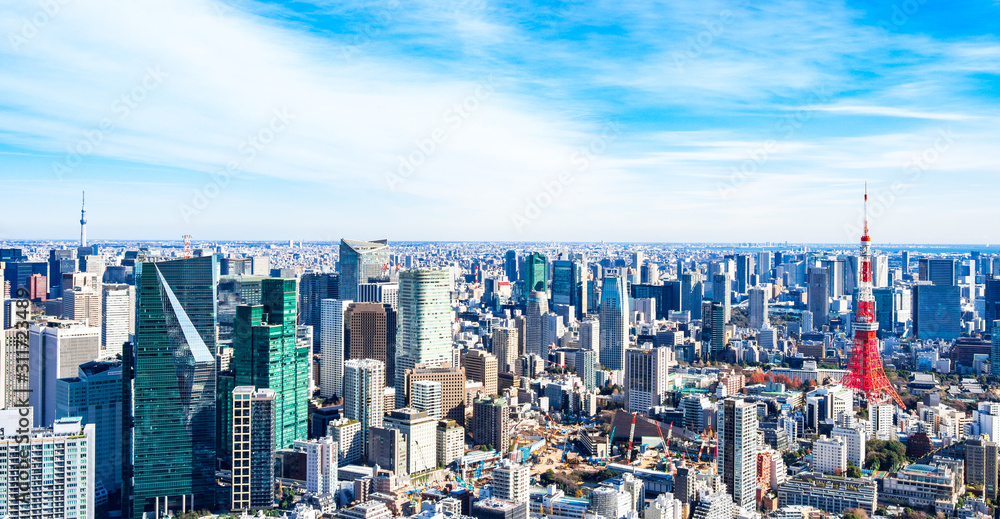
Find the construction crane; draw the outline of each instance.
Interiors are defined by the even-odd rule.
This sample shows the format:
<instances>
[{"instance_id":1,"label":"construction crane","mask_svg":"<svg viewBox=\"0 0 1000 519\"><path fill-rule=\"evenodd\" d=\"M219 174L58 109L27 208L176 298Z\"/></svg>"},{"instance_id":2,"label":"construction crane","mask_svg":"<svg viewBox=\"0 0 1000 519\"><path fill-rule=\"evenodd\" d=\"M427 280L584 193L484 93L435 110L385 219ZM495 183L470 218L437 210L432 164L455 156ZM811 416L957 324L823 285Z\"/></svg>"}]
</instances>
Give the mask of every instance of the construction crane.
<instances>
[{"instance_id":1,"label":"construction crane","mask_svg":"<svg viewBox=\"0 0 1000 519\"><path fill-rule=\"evenodd\" d=\"M637 413L633 413L633 417L631 422L629 440L627 458L630 462L634 461L632 452L633 448L635 429Z\"/></svg>"}]
</instances>

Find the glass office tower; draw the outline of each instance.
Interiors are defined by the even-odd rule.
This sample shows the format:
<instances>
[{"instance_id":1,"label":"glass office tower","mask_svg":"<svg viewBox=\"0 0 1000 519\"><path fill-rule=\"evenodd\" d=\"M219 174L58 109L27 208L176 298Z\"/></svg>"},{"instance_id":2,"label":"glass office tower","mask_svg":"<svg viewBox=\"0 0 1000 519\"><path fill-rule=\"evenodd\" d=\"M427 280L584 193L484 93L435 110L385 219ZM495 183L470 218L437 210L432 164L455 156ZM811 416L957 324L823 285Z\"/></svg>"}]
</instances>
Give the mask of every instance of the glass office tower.
<instances>
[{"instance_id":1,"label":"glass office tower","mask_svg":"<svg viewBox=\"0 0 1000 519\"><path fill-rule=\"evenodd\" d=\"M242 305L237 307L234 324L232 368L237 386L252 386L259 389L269 388L275 392L275 420L277 449L290 447L295 440L308 438L309 348L296 346L296 281L292 279L266 278L261 281L261 305Z\"/></svg>"},{"instance_id":2,"label":"glass office tower","mask_svg":"<svg viewBox=\"0 0 1000 519\"><path fill-rule=\"evenodd\" d=\"M216 287L219 277L218 256L210 256L159 262L137 262L136 267L137 299L135 344L123 356L123 373L131 373L134 378L130 387L126 382L123 425L124 463L132 463L123 469L123 480L131 473L133 501L129 502L129 491L123 491L123 510L128 517L141 518L147 512L163 514L167 511L178 512L215 508L216 422Z\"/></svg>"}]
</instances>

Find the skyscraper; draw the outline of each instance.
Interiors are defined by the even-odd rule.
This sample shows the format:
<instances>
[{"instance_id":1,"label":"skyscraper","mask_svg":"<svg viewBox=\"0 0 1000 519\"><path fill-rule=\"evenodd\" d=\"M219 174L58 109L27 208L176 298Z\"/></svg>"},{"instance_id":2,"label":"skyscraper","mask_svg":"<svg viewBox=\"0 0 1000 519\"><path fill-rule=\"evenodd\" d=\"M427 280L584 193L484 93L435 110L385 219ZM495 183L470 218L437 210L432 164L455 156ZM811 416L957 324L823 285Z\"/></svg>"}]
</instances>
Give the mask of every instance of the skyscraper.
<instances>
[{"instance_id":1,"label":"skyscraper","mask_svg":"<svg viewBox=\"0 0 1000 519\"><path fill-rule=\"evenodd\" d=\"M342 239L340 245L340 253L339 300L358 300L358 284L385 281L390 281L391 265L387 240L376 240L370 242Z\"/></svg>"},{"instance_id":2,"label":"skyscraper","mask_svg":"<svg viewBox=\"0 0 1000 519\"><path fill-rule=\"evenodd\" d=\"M691 312L691 320L702 320L702 304L704 300L704 277L700 271L694 270L687 271L680 275L683 307L682 310Z\"/></svg>"},{"instance_id":3,"label":"skyscraper","mask_svg":"<svg viewBox=\"0 0 1000 519\"><path fill-rule=\"evenodd\" d=\"M590 391L596 390L596 372L598 368L598 361L597 352L590 350L580 350L576 355L575 359L576 363L575 369L577 374L583 382L585 388Z\"/></svg>"},{"instance_id":4,"label":"skyscraper","mask_svg":"<svg viewBox=\"0 0 1000 519\"><path fill-rule=\"evenodd\" d=\"M732 291L732 279L730 273L720 273L714 275L712 281L712 302L723 304L724 312L724 317L725 323L729 323L731 319Z\"/></svg>"},{"instance_id":5,"label":"skyscraper","mask_svg":"<svg viewBox=\"0 0 1000 519\"><path fill-rule=\"evenodd\" d=\"M502 455L509 453L510 441L507 435L511 427L510 418L510 410L507 400L502 397L487 397L473 401L473 439L476 444L490 446Z\"/></svg>"},{"instance_id":6,"label":"skyscraper","mask_svg":"<svg viewBox=\"0 0 1000 519\"><path fill-rule=\"evenodd\" d=\"M771 272L774 266L773 263L773 254L769 251L761 251L757 253L756 260L756 271L759 281L770 283L772 280Z\"/></svg>"},{"instance_id":7,"label":"skyscraper","mask_svg":"<svg viewBox=\"0 0 1000 519\"><path fill-rule=\"evenodd\" d=\"M736 256L736 277L737 289L740 294L745 294L751 285L750 280L754 269L753 260L753 256L746 254L740 254Z\"/></svg>"},{"instance_id":8,"label":"skyscraper","mask_svg":"<svg viewBox=\"0 0 1000 519\"><path fill-rule=\"evenodd\" d=\"M321 301L325 299L340 299L339 284L339 273L306 273L301 277L299 285L299 323L313 327L313 352L319 353L322 333L321 324Z\"/></svg>"},{"instance_id":9,"label":"skyscraper","mask_svg":"<svg viewBox=\"0 0 1000 519\"><path fill-rule=\"evenodd\" d=\"M739 399L726 399L719 415L718 470L735 504L747 510L754 510L756 483L756 461L758 449L758 421L756 404Z\"/></svg>"},{"instance_id":10,"label":"skyscraper","mask_svg":"<svg viewBox=\"0 0 1000 519\"><path fill-rule=\"evenodd\" d=\"M532 290L528 295L525 316L525 354L532 354L543 355L543 351L547 354L548 343L544 342L543 332L544 326L545 316L548 312L548 299L544 292Z\"/></svg>"},{"instance_id":11,"label":"skyscraper","mask_svg":"<svg viewBox=\"0 0 1000 519\"><path fill-rule=\"evenodd\" d=\"M624 382L628 409L630 413L648 413L651 407L661 405L668 389L669 364L673 359L673 351L669 348L664 347L656 348L646 347L644 348L630 348L626 350L626 364Z\"/></svg>"},{"instance_id":12,"label":"skyscraper","mask_svg":"<svg viewBox=\"0 0 1000 519\"><path fill-rule=\"evenodd\" d=\"M912 312L913 328L916 338L924 340L955 340L961 336L961 287L954 285L937 285L919 281L912 289Z\"/></svg>"},{"instance_id":13,"label":"skyscraper","mask_svg":"<svg viewBox=\"0 0 1000 519\"><path fill-rule=\"evenodd\" d=\"M103 355L110 358L122 352L123 345L129 340L130 334L134 333L135 312L134 314L135 286L124 284L102 284L101 322L102 330L101 336Z\"/></svg>"},{"instance_id":14,"label":"skyscraper","mask_svg":"<svg viewBox=\"0 0 1000 519\"><path fill-rule=\"evenodd\" d=\"M760 286L749 289L749 316L750 328L759 330L763 328L765 323L768 323L768 303L770 296L769 286Z\"/></svg>"},{"instance_id":15,"label":"skyscraper","mask_svg":"<svg viewBox=\"0 0 1000 519\"><path fill-rule=\"evenodd\" d=\"M64 291L63 296L63 318L77 321L100 330L102 326L101 319L102 312L101 297L101 289L99 285L91 286L75 286Z\"/></svg>"},{"instance_id":16,"label":"skyscraper","mask_svg":"<svg viewBox=\"0 0 1000 519\"><path fill-rule=\"evenodd\" d=\"M382 421L385 410L384 398L385 394L385 371L384 364L376 360L370 359L354 359L344 362L344 414L346 418L361 422L362 446L364 450L361 457L367 460L368 432L371 427L382 427Z\"/></svg>"},{"instance_id":17,"label":"skyscraper","mask_svg":"<svg viewBox=\"0 0 1000 519\"><path fill-rule=\"evenodd\" d=\"M380 303L355 303L350 305L346 312L345 322L348 328L348 338L349 352L348 359L374 359L383 362L386 366L386 381L392 381L395 373L396 340L397 326L397 313L391 304Z\"/></svg>"},{"instance_id":18,"label":"skyscraper","mask_svg":"<svg viewBox=\"0 0 1000 519\"><path fill-rule=\"evenodd\" d=\"M401 388L405 386L405 370L414 368L418 364L434 366L452 362L452 335L451 331L452 313L450 302L450 284L448 272L442 269L414 269L400 273L399 314L395 370L396 408L404 407Z\"/></svg>"},{"instance_id":19,"label":"skyscraper","mask_svg":"<svg viewBox=\"0 0 1000 519\"><path fill-rule=\"evenodd\" d=\"M552 299L552 305L569 305L574 307L575 311L574 316L579 320L587 313L586 289L586 273L581 256L579 259L567 260L558 260L553 262Z\"/></svg>"},{"instance_id":20,"label":"skyscraper","mask_svg":"<svg viewBox=\"0 0 1000 519\"><path fill-rule=\"evenodd\" d=\"M952 259L921 258L918 262L918 273L920 281L928 281L937 286L952 286L957 285L956 268L956 261Z\"/></svg>"},{"instance_id":21,"label":"skyscraper","mask_svg":"<svg viewBox=\"0 0 1000 519\"><path fill-rule=\"evenodd\" d=\"M123 508L125 516L139 519L145 511L212 509L216 502L215 464L216 446L216 312L216 287L219 275L218 256L210 255L195 258L158 262L140 262L136 263L137 315L135 345L123 354L123 373L130 373L135 377L131 386L124 375L123 426L124 462L132 465L123 471L123 481L129 482L128 474L132 474L133 489L123 489Z\"/></svg>"},{"instance_id":22,"label":"skyscraper","mask_svg":"<svg viewBox=\"0 0 1000 519\"><path fill-rule=\"evenodd\" d=\"M79 416L59 419L47 430L29 428L22 434L16 433L19 410L0 410L0 421L10 425L0 439L0 516L9 519L93 519L95 515L95 425L83 424Z\"/></svg>"},{"instance_id":23,"label":"skyscraper","mask_svg":"<svg viewBox=\"0 0 1000 519\"><path fill-rule=\"evenodd\" d=\"M322 333L320 351L320 395L325 398L340 397L344 396L344 367L345 341L347 340L345 319L347 310L353 302L349 300L326 299L322 301L321 311Z\"/></svg>"},{"instance_id":24,"label":"skyscraper","mask_svg":"<svg viewBox=\"0 0 1000 519\"><path fill-rule=\"evenodd\" d=\"M109 493L115 493L121 488L122 482L121 468L122 436L122 379L121 361L93 361L80 365L77 376L57 380L55 420L71 417L80 417L82 425L93 424L95 433L93 438L95 451L101 453L95 460L95 482Z\"/></svg>"},{"instance_id":25,"label":"skyscraper","mask_svg":"<svg viewBox=\"0 0 1000 519\"><path fill-rule=\"evenodd\" d=\"M498 365L497 358L493 355L482 350L471 350L465 355L463 363L466 371L466 376L468 380L482 382L486 395L497 395Z\"/></svg>"},{"instance_id":26,"label":"skyscraper","mask_svg":"<svg viewBox=\"0 0 1000 519\"><path fill-rule=\"evenodd\" d=\"M406 370L403 380L403 391L396 391L396 408L401 408L411 406L413 401L413 385L422 380L432 380L441 384L441 415L446 419L465 423L465 368L443 364L439 366L425 366L419 363L415 368Z\"/></svg>"},{"instance_id":27,"label":"skyscraper","mask_svg":"<svg viewBox=\"0 0 1000 519\"><path fill-rule=\"evenodd\" d=\"M497 327L492 329L491 339L492 351L498 360L498 373L513 373L518 351L518 338L517 329L512 327Z\"/></svg>"},{"instance_id":28,"label":"skyscraper","mask_svg":"<svg viewBox=\"0 0 1000 519\"><path fill-rule=\"evenodd\" d=\"M242 511L274 508L274 496L276 436L276 392L270 389L256 389L251 386L239 386L232 391L232 449L233 455L232 466L231 511Z\"/></svg>"},{"instance_id":29,"label":"skyscraper","mask_svg":"<svg viewBox=\"0 0 1000 519\"><path fill-rule=\"evenodd\" d=\"M412 405L415 409L426 412L431 417L437 419L442 419L442 386L440 382L429 380L422 380L414 383L412 389L413 393L412 398Z\"/></svg>"},{"instance_id":30,"label":"skyscraper","mask_svg":"<svg viewBox=\"0 0 1000 519\"><path fill-rule=\"evenodd\" d=\"M37 322L29 327L28 334L29 371L28 376L30 390L29 401L34 410L35 427L50 427L56 418L57 386L58 379L76 376L79 365L98 359L100 355L100 329L86 326L76 321L51 320Z\"/></svg>"},{"instance_id":31,"label":"skyscraper","mask_svg":"<svg viewBox=\"0 0 1000 519\"><path fill-rule=\"evenodd\" d=\"M504 259L504 270L508 279L512 284L519 280L518 260L517 251L511 250L506 251Z\"/></svg>"},{"instance_id":32,"label":"skyscraper","mask_svg":"<svg viewBox=\"0 0 1000 519\"><path fill-rule=\"evenodd\" d=\"M590 350L595 352L599 352L600 334L600 323L599 319L593 316L589 316L579 323L579 346L581 350Z\"/></svg>"},{"instance_id":33,"label":"skyscraper","mask_svg":"<svg viewBox=\"0 0 1000 519\"><path fill-rule=\"evenodd\" d=\"M625 278L621 276L617 269L608 269L602 283L600 312L599 349L600 362L603 367L613 370L620 370L625 368L625 350L628 345L629 339L628 302Z\"/></svg>"},{"instance_id":34,"label":"skyscraper","mask_svg":"<svg viewBox=\"0 0 1000 519\"><path fill-rule=\"evenodd\" d=\"M812 314L814 327L818 329L823 326L829 323L830 304L829 293L829 271L824 268L813 267L808 270L808 309Z\"/></svg>"},{"instance_id":35,"label":"skyscraper","mask_svg":"<svg viewBox=\"0 0 1000 519\"><path fill-rule=\"evenodd\" d=\"M525 264L525 294L529 293L533 291L538 291L548 294L548 260L546 256L537 252L532 252L526 257Z\"/></svg>"},{"instance_id":36,"label":"skyscraper","mask_svg":"<svg viewBox=\"0 0 1000 519\"><path fill-rule=\"evenodd\" d=\"M406 467L404 475L411 475L425 473L435 468L437 460L437 420L423 411L411 408L403 408L390 413L383 419L383 428L399 430L402 434L405 447L405 463Z\"/></svg>"},{"instance_id":37,"label":"skyscraper","mask_svg":"<svg viewBox=\"0 0 1000 519\"><path fill-rule=\"evenodd\" d=\"M493 473L493 478L494 496L509 501L516 503L525 503L529 501L530 485L530 468L528 465L513 463L509 460L502 460Z\"/></svg>"},{"instance_id":38,"label":"skyscraper","mask_svg":"<svg viewBox=\"0 0 1000 519\"><path fill-rule=\"evenodd\" d=\"M330 436L305 442L306 452L306 488L308 492L318 495L327 495L336 492L338 488L338 465L339 447Z\"/></svg>"},{"instance_id":39,"label":"skyscraper","mask_svg":"<svg viewBox=\"0 0 1000 519\"><path fill-rule=\"evenodd\" d=\"M275 439L277 448L288 448L296 440L308 437L308 410L310 363L311 354L308 347L301 347L296 344L296 282L292 279L270 278L262 280L262 304L253 306L244 305L238 306L234 327L232 368L237 386L274 390Z\"/></svg>"}]
</instances>

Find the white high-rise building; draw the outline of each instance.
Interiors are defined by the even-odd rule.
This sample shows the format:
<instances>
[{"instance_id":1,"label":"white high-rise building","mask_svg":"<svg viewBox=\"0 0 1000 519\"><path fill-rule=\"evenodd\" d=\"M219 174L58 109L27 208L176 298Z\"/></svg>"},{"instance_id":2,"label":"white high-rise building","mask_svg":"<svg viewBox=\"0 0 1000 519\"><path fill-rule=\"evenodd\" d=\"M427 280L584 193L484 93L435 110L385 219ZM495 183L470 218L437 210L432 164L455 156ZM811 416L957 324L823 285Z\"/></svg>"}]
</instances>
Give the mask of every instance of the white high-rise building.
<instances>
[{"instance_id":1,"label":"white high-rise building","mask_svg":"<svg viewBox=\"0 0 1000 519\"><path fill-rule=\"evenodd\" d=\"M307 491L316 494L332 494L337 491L338 483L338 464L339 448L336 442L330 437L325 437L305 442L307 459L306 481Z\"/></svg>"},{"instance_id":2,"label":"white high-rise building","mask_svg":"<svg viewBox=\"0 0 1000 519\"><path fill-rule=\"evenodd\" d=\"M824 438L813 441L813 467L814 471L826 474L835 474L839 475L847 469L847 450L843 437Z\"/></svg>"},{"instance_id":3,"label":"white high-rise building","mask_svg":"<svg viewBox=\"0 0 1000 519\"><path fill-rule=\"evenodd\" d=\"M338 460L340 465L355 464L361 462L363 450L362 442L363 438L360 421L345 418L328 423L327 435L333 439L340 447L340 452Z\"/></svg>"},{"instance_id":4,"label":"white high-rise building","mask_svg":"<svg viewBox=\"0 0 1000 519\"><path fill-rule=\"evenodd\" d=\"M437 427L437 461L446 466L460 459L465 454L465 429L452 420L446 420L444 421L439 421Z\"/></svg>"},{"instance_id":5,"label":"white high-rise building","mask_svg":"<svg viewBox=\"0 0 1000 519\"><path fill-rule=\"evenodd\" d=\"M360 422L361 430L362 459L367 459L369 431L371 427L382 427L385 410L384 400L385 396L385 368L382 362L372 359L352 359L344 362L344 413L346 418Z\"/></svg>"},{"instance_id":6,"label":"white high-rise building","mask_svg":"<svg viewBox=\"0 0 1000 519\"><path fill-rule=\"evenodd\" d=\"M664 347L654 348L646 346L642 348L631 348L626 350L626 362L624 380L629 413L634 413L638 412L647 413L651 407L662 405L664 395L668 392L669 374L669 368L674 358L674 353L672 349Z\"/></svg>"},{"instance_id":7,"label":"white high-rise building","mask_svg":"<svg viewBox=\"0 0 1000 519\"><path fill-rule=\"evenodd\" d=\"M238 386L232 392L232 463L231 510L247 511L252 509L273 508L274 504L275 460L276 442L275 429L275 391L270 389L256 389L252 386Z\"/></svg>"},{"instance_id":8,"label":"white high-rise building","mask_svg":"<svg viewBox=\"0 0 1000 519\"><path fill-rule=\"evenodd\" d=\"M106 358L112 358L121 353L123 344L129 341L130 335L134 334L135 309L135 287L127 284L103 284L102 289L102 311L101 316L102 336L102 356Z\"/></svg>"},{"instance_id":9,"label":"white high-rise building","mask_svg":"<svg viewBox=\"0 0 1000 519\"><path fill-rule=\"evenodd\" d=\"M530 468L526 465L515 463L505 459L495 469L493 473L493 497L502 499L516 503L525 503L529 501L530 479Z\"/></svg>"},{"instance_id":10,"label":"white high-rise building","mask_svg":"<svg viewBox=\"0 0 1000 519\"><path fill-rule=\"evenodd\" d=\"M399 276L398 327L395 370L396 408L406 406L405 371L421 364L430 367L453 362L452 329L453 314L450 302L451 277L448 269L415 269L401 272Z\"/></svg>"},{"instance_id":11,"label":"white high-rise building","mask_svg":"<svg viewBox=\"0 0 1000 519\"><path fill-rule=\"evenodd\" d=\"M75 286L63 291L63 319L79 321L89 326L101 329L101 318L102 312L100 283L93 286Z\"/></svg>"},{"instance_id":12,"label":"white high-rise building","mask_svg":"<svg viewBox=\"0 0 1000 519\"><path fill-rule=\"evenodd\" d=\"M30 391L29 402L35 411L35 427L50 427L55 418L58 379L77 376L79 365L100 358L100 328L87 326L77 321L51 320L38 322L30 326L28 335L29 345L28 363L29 367L28 379Z\"/></svg>"},{"instance_id":13,"label":"white high-rise building","mask_svg":"<svg viewBox=\"0 0 1000 519\"><path fill-rule=\"evenodd\" d=\"M866 457L866 435L863 426L858 425L851 427L837 427L832 430L831 437L840 438L844 441L847 459L857 467L862 467Z\"/></svg>"},{"instance_id":14,"label":"white high-rise building","mask_svg":"<svg viewBox=\"0 0 1000 519\"><path fill-rule=\"evenodd\" d=\"M749 289L749 323L751 328L757 330L764 328L768 321L768 304L771 290L769 284L766 284Z\"/></svg>"},{"instance_id":15,"label":"white high-rise building","mask_svg":"<svg viewBox=\"0 0 1000 519\"><path fill-rule=\"evenodd\" d=\"M580 350L575 357L575 366L576 372L583 382L585 388L589 391L596 391L596 373L598 369L598 356L596 351L590 350Z\"/></svg>"},{"instance_id":16,"label":"white high-rise building","mask_svg":"<svg viewBox=\"0 0 1000 519\"><path fill-rule=\"evenodd\" d=\"M321 304L320 371L320 393L322 397L344 396L345 313L353 301L349 300L323 299Z\"/></svg>"},{"instance_id":17,"label":"white high-rise building","mask_svg":"<svg viewBox=\"0 0 1000 519\"><path fill-rule=\"evenodd\" d=\"M600 337L599 333L600 327L600 321L592 317L589 317L579 322L579 346L581 350L590 350L595 352L599 352L599 343Z\"/></svg>"},{"instance_id":18,"label":"white high-rise building","mask_svg":"<svg viewBox=\"0 0 1000 519\"><path fill-rule=\"evenodd\" d=\"M502 373L513 373L515 369L516 361L518 354L518 333L516 328L510 327L499 327L493 328L491 337L492 349L492 353L498 358L498 371Z\"/></svg>"},{"instance_id":19,"label":"white high-rise building","mask_svg":"<svg viewBox=\"0 0 1000 519\"><path fill-rule=\"evenodd\" d=\"M666 493L662 493L644 510L644 519L685 519L683 516L683 510L684 506L682 502L674 498L672 494Z\"/></svg>"},{"instance_id":20,"label":"white high-rise building","mask_svg":"<svg viewBox=\"0 0 1000 519\"><path fill-rule=\"evenodd\" d=\"M425 412L431 417L437 420L442 419L442 386L440 382L428 380L422 380L414 383L412 389L413 393L412 398L413 407L417 409Z\"/></svg>"},{"instance_id":21,"label":"white high-rise building","mask_svg":"<svg viewBox=\"0 0 1000 519\"><path fill-rule=\"evenodd\" d=\"M603 280L601 295L599 335L599 355L601 365L605 368L613 370L623 370L625 366L625 351L628 345L629 338L628 297L624 275L617 269L607 269Z\"/></svg>"},{"instance_id":22,"label":"white high-rise building","mask_svg":"<svg viewBox=\"0 0 1000 519\"><path fill-rule=\"evenodd\" d=\"M404 408L392 412L383 419L383 428L399 430L403 435L406 451L406 475L420 474L435 469L437 460L437 420L429 416L425 412L411 408Z\"/></svg>"},{"instance_id":23,"label":"white high-rise building","mask_svg":"<svg viewBox=\"0 0 1000 519\"><path fill-rule=\"evenodd\" d=\"M759 449L758 440L759 427L756 403L731 398L724 401L718 414L718 470L735 504L748 510L755 509L755 493L757 485L756 460Z\"/></svg>"},{"instance_id":24,"label":"white high-rise building","mask_svg":"<svg viewBox=\"0 0 1000 519\"><path fill-rule=\"evenodd\" d=\"M12 519L93 519L95 515L95 426L91 424L83 425L80 417L70 417L56 420L50 429L35 429L21 434L20 410L10 409L0 411L0 470L0 517Z\"/></svg>"},{"instance_id":25,"label":"white high-rise building","mask_svg":"<svg viewBox=\"0 0 1000 519\"><path fill-rule=\"evenodd\" d=\"M885 441L897 439L894 424L895 405L883 404L879 405L869 404L869 424L868 437ZM973 420L976 421L976 412L974 412Z\"/></svg>"},{"instance_id":26,"label":"white high-rise building","mask_svg":"<svg viewBox=\"0 0 1000 519\"><path fill-rule=\"evenodd\" d=\"M526 301L525 320L525 350L527 354L532 354L543 355L543 349L547 355L548 348L548 344L545 340L544 334L546 315L548 312L548 297L546 292L542 291L531 291Z\"/></svg>"}]
</instances>

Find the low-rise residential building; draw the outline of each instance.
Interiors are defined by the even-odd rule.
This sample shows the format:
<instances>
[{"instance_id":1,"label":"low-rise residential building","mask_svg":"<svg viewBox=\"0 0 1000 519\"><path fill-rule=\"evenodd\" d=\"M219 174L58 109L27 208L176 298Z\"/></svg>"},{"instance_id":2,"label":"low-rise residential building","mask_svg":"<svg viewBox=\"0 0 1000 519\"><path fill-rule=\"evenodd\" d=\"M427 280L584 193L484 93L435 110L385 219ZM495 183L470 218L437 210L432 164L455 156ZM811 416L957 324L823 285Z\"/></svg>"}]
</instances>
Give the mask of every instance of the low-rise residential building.
<instances>
[{"instance_id":1,"label":"low-rise residential building","mask_svg":"<svg viewBox=\"0 0 1000 519\"><path fill-rule=\"evenodd\" d=\"M814 473L801 473L778 488L779 507L802 505L814 507L835 514L841 514L845 509L862 508L870 515L875 513L879 493L877 484L873 480L838 477Z\"/></svg>"},{"instance_id":2,"label":"low-rise residential building","mask_svg":"<svg viewBox=\"0 0 1000 519\"><path fill-rule=\"evenodd\" d=\"M932 506L938 511L949 513L954 510L959 496L964 495L965 485L956 480L956 475L951 468L943 465L930 465L914 464L903 467L895 474L882 480L881 492L879 494L879 502L887 504L896 504L913 508L920 508Z\"/></svg>"}]
</instances>

